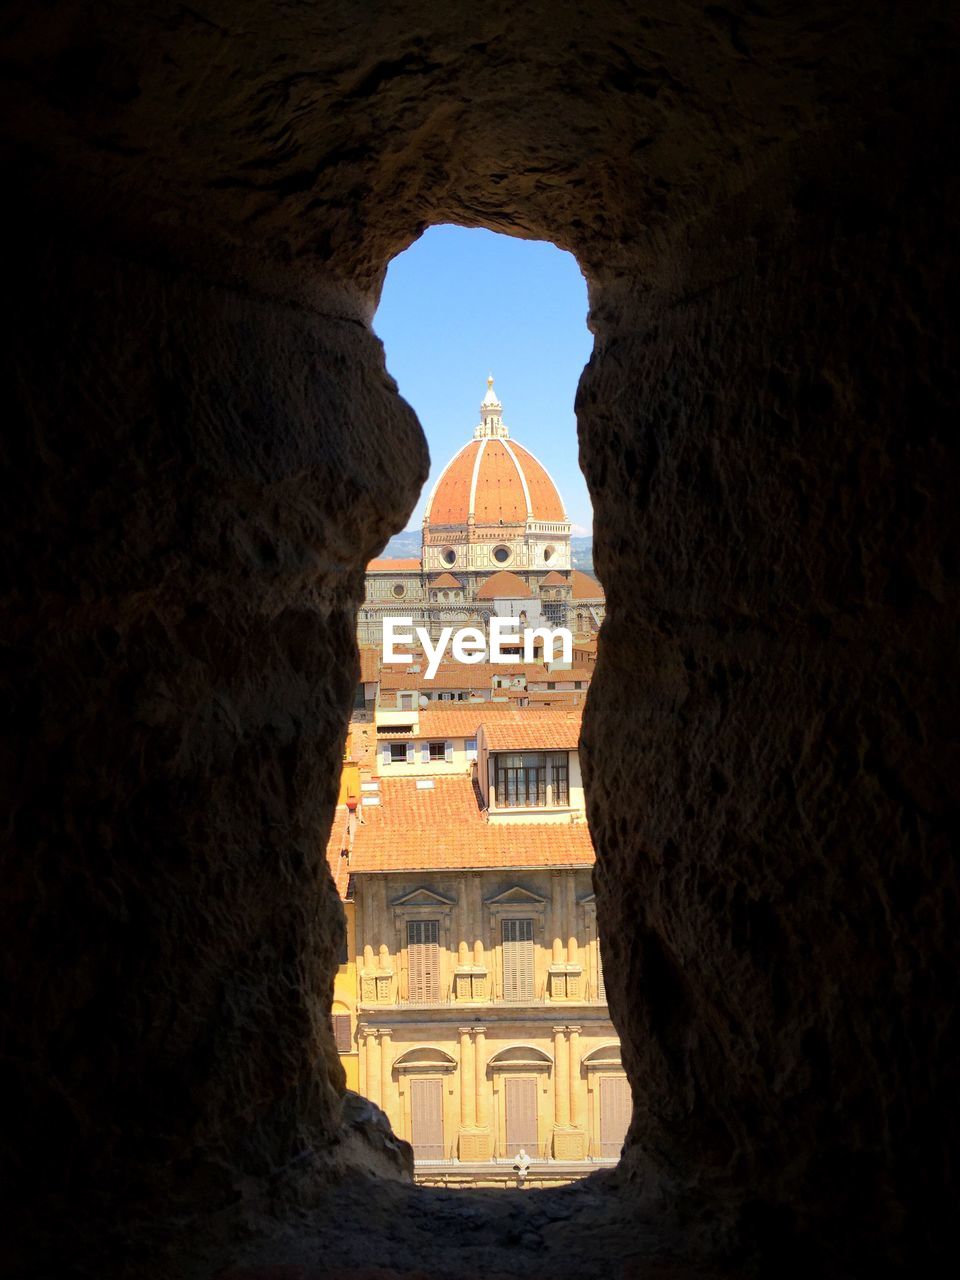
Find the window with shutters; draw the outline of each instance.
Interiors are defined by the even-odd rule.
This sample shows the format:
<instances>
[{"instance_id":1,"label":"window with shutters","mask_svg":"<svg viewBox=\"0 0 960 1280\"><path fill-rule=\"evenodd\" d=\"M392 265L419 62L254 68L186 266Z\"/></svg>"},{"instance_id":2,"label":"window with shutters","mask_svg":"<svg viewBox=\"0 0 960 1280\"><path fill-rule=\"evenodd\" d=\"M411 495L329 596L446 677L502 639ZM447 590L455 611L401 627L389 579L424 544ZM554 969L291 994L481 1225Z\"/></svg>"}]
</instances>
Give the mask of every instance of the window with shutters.
<instances>
[{"instance_id":1,"label":"window with shutters","mask_svg":"<svg viewBox=\"0 0 960 1280\"><path fill-rule=\"evenodd\" d=\"M439 761L444 761L446 757L446 743L441 741L439 742L431 742L428 744L429 748L429 760L434 762Z\"/></svg>"},{"instance_id":2,"label":"window with shutters","mask_svg":"<svg viewBox=\"0 0 960 1280\"><path fill-rule=\"evenodd\" d=\"M600 1154L602 1158L615 1159L619 1158L632 1114L632 1101L627 1078L614 1076L600 1079Z\"/></svg>"},{"instance_id":3,"label":"window with shutters","mask_svg":"<svg viewBox=\"0 0 960 1280\"><path fill-rule=\"evenodd\" d=\"M504 919L502 923L502 946L503 1000L513 1002L528 1002L534 999L534 921L530 919Z\"/></svg>"},{"instance_id":4,"label":"window with shutters","mask_svg":"<svg viewBox=\"0 0 960 1280\"><path fill-rule=\"evenodd\" d=\"M353 1044L351 1032L351 1019L349 1014L333 1014L332 1019L335 1042L338 1053L345 1054L353 1051Z\"/></svg>"},{"instance_id":5,"label":"window with shutters","mask_svg":"<svg viewBox=\"0 0 960 1280\"><path fill-rule=\"evenodd\" d=\"M390 762L395 764L398 763L405 763L407 758L407 749L405 743L390 743Z\"/></svg>"},{"instance_id":6,"label":"window with shutters","mask_svg":"<svg viewBox=\"0 0 960 1280\"><path fill-rule=\"evenodd\" d=\"M416 1161L439 1160L444 1158L442 1110L442 1081L438 1079L413 1079L410 1086L411 1106L411 1140Z\"/></svg>"},{"instance_id":7,"label":"window with shutters","mask_svg":"<svg viewBox=\"0 0 960 1280\"><path fill-rule=\"evenodd\" d=\"M530 1156L537 1156L539 1146L537 1111L537 1081L535 1077L513 1076L504 1080L506 1156L515 1155L522 1149Z\"/></svg>"},{"instance_id":8,"label":"window with shutters","mask_svg":"<svg viewBox=\"0 0 960 1280\"><path fill-rule=\"evenodd\" d=\"M408 1001L419 1004L440 1003L440 973L439 920L407 921Z\"/></svg>"}]
</instances>

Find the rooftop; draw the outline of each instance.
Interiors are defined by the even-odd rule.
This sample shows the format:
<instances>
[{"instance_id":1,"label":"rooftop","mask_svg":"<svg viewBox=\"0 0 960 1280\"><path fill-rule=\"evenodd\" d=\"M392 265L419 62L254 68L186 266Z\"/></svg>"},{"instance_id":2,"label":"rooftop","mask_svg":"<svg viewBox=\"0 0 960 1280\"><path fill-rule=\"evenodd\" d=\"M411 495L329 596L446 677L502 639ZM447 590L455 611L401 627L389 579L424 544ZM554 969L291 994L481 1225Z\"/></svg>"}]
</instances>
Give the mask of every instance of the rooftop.
<instances>
[{"instance_id":1,"label":"rooftop","mask_svg":"<svg viewBox=\"0 0 960 1280\"><path fill-rule=\"evenodd\" d=\"M513 679L522 676L528 683L545 681L590 680L596 671L592 665L577 664L568 669L556 668L552 669L541 663L524 663L521 659L497 664L486 662L467 664L450 659L442 661L433 679L426 679L426 658L418 658L413 663L397 664L383 664L380 671L381 690L439 689L474 690L491 692L494 677ZM420 672L409 672L409 665L421 665ZM495 692L505 694L509 691L503 689Z\"/></svg>"},{"instance_id":2,"label":"rooftop","mask_svg":"<svg viewBox=\"0 0 960 1280\"><path fill-rule=\"evenodd\" d=\"M570 577L570 582L572 589L572 596L574 600L601 600L605 599L603 587L596 579L580 570L572 570Z\"/></svg>"},{"instance_id":3,"label":"rooftop","mask_svg":"<svg viewBox=\"0 0 960 1280\"><path fill-rule=\"evenodd\" d=\"M422 564L420 558L377 558L367 563L366 572L421 572Z\"/></svg>"},{"instance_id":4,"label":"rooftop","mask_svg":"<svg viewBox=\"0 0 960 1280\"><path fill-rule=\"evenodd\" d=\"M379 678L381 657L381 650L375 646L361 646L359 650L360 666L360 683L376 682Z\"/></svg>"},{"instance_id":5,"label":"rooftop","mask_svg":"<svg viewBox=\"0 0 960 1280\"><path fill-rule=\"evenodd\" d=\"M576 750L579 744L582 710L581 706L517 707L515 720L497 718L481 720L481 727L489 751Z\"/></svg>"},{"instance_id":6,"label":"rooftop","mask_svg":"<svg viewBox=\"0 0 960 1280\"><path fill-rule=\"evenodd\" d=\"M415 736L419 738L447 738L474 737L481 723L509 725L532 723L542 735L551 735L556 718L547 707L519 708L512 702L493 703L489 702L433 703L419 710L419 728Z\"/></svg>"},{"instance_id":7,"label":"rooftop","mask_svg":"<svg viewBox=\"0 0 960 1280\"><path fill-rule=\"evenodd\" d=\"M363 809L363 821L358 826L350 862L351 873L448 869L485 869L531 867L590 866L595 861L592 844L586 823L488 823L480 809L471 778L465 776L435 777L430 788L418 787L415 777L380 780L380 805Z\"/></svg>"},{"instance_id":8,"label":"rooftop","mask_svg":"<svg viewBox=\"0 0 960 1280\"><path fill-rule=\"evenodd\" d=\"M481 586L477 593L477 599L525 599L532 598L533 593L518 575L507 570L500 570L487 579Z\"/></svg>"}]
</instances>

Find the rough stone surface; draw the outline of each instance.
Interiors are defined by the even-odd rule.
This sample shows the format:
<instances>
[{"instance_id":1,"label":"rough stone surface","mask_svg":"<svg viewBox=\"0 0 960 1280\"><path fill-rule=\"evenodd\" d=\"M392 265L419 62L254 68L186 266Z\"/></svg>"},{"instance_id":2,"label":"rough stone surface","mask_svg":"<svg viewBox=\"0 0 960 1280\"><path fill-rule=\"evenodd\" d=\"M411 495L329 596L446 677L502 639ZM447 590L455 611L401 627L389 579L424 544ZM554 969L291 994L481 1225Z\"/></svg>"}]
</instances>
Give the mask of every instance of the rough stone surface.
<instances>
[{"instance_id":1,"label":"rough stone surface","mask_svg":"<svg viewBox=\"0 0 960 1280\"><path fill-rule=\"evenodd\" d=\"M354 613L365 558L377 551L427 472L421 433L384 372L379 344L358 324L97 257L63 263L51 254L42 280L31 268L12 281L11 302L27 341L18 351L6 471L18 479L7 499L5 670L6 812L18 852L3 877L12 916L5 929L7 1159L9 1194L66 1192L77 1183L141 1203L161 1194L182 1212L230 1202L249 1178L277 1178L286 1167L338 1166L342 1072L327 1021L343 916L326 868L323 839L335 799L345 722L355 688ZM382 1148L382 1172L408 1176L407 1162ZM383 448L376 421L391 422L395 454Z\"/></svg>"},{"instance_id":2,"label":"rough stone surface","mask_svg":"<svg viewBox=\"0 0 960 1280\"><path fill-rule=\"evenodd\" d=\"M955 899L957 749L952 696L957 684L957 506L951 491L957 468L955 340L923 319L945 310L950 282L915 247L942 242L950 158L931 141L907 155L907 136L890 124L884 151L801 162L798 184L774 227L770 199L740 209L735 239L755 246L734 273L680 306L649 300L647 323L604 342L579 389L584 464L596 499L598 569L609 596L602 669L591 690L585 749L591 822L601 855L596 877L612 1008L628 1012L625 1047L637 1105L626 1166L646 1180L727 1203L776 1249L814 1235L833 1250L902 1264L928 1245L932 1217L947 1210L939 1150L956 1149L952 1105L957 1057L955 938L947 924ZM715 219L691 257L733 255ZM621 710L625 683L638 694L627 718Z\"/></svg>"},{"instance_id":3,"label":"rough stone surface","mask_svg":"<svg viewBox=\"0 0 960 1280\"><path fill-rule=\"evenodd\" d=\"M610 604L584 744L610 994L637 1108L611 1211L630 1224L646 1260L626 1262L627 1227L609 1237L624 1274L655 1275L651 1257L740 1250L774 1273L929 1273L944 1260L956 1191L957 751L956 333L948 324L957 187L950 150L958 66L955 17L941 4L565 3L454 5L211 0L203 5L18 1L5 9L2 154L18 231L8 240L4 532L5 969L2 1159L27 1244L71 1249L77 1275L153 1266L147 1246L170 1221L186 1223L176 1268L169 1231L154 1270L185 1275L210 1261L317 1268L338 1212L343 1267L383 1263L363 1252L362 1198L322 1199L347 1168L406 1177L406 1155L373 1125L344 1124L342 1081L325 1015L341 918L321 858L355 669L352 630L363 564L406 519L427 470L422 434L392 385L368 326L387 261L430 223L448 220L552 240L577 254L589 281L596 349L578 394L581 458L596 502L596 559ZM455 1217L470 1206L397 1184L376 1196ZM401 1265L433 1275L438 1233L409 1228ZM553 1256L554 1274L583 1272L587 1235Z\"/></svg>"}]
</instances>

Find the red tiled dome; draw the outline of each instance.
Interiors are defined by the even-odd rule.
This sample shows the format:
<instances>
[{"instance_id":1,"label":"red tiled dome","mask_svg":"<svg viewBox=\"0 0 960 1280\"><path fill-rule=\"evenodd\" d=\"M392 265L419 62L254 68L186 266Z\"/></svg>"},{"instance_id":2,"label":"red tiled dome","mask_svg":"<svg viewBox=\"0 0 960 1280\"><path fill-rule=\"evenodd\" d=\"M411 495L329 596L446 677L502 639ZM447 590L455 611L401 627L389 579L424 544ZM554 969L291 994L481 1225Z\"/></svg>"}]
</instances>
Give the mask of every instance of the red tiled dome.
<instances>
[{"instance_id":1,"label":"red tiled dome","mask_svg":"<svg viewBox=\"0 0 960 1280\"><path fill-rule=\"evenodd\" d=\"M571 576L572 596L573 600L600 600L604 599L604 591L600 583L589 575L579 570L573 570Z\"/></svg>"},{"instance_id":2,"label":"red tiled dome","mask_svg":"<svg viewBox=\"0 0 960 1280\"><path fill-rule=\"evenodd\" d=\"M458 452L442 473L426 508L426 522L435 525L465 525L472 514L476 525L508 525L523 524L529 519L541 521L566 521L566 514L558 490L545 469L533 455L515 441L499 438L485 438L472 440Z\"/></svg>"},{"instance_id":3,"label":"red tiled dome","mask_svg":"<svg viewBox=\"0 0 960 1280\"><path fill-rule=\"evenodd\" d=\"M529 587L515 574L504 570L495 573L483 583L477 593L477 599L522 599L531 598L533 594Z\"/></svg>"}]
</instances>

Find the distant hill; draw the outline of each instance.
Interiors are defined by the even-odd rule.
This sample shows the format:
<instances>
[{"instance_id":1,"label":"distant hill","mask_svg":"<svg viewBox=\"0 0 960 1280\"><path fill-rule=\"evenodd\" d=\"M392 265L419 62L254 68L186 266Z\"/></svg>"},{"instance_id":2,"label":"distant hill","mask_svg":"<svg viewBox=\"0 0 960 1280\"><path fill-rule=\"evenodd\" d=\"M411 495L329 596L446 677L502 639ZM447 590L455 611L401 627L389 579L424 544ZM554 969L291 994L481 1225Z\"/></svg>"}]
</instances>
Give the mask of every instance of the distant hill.
<instances>
[{"instance_id":1,"label":"distant hill","mask_svg":"<svg viewBox=\"0 0 960 1280\"><path fill-rule=\"evenodd\" d=\"M422 538L419 530L408 530L393 536L382 553L382 557L399 558L419 557L421 553Z\"/></svg>"},{"instance_id":2,"label":"distant hill","mask_svg":"<svg viewBox=\"0 0 960 1280\"><path fill-rule=\"evenodd\" d=\"M421 552L421 534L419 530L408 530L391 537L382 555L386 557L406 558L419 556ZM588 573L593 573L592 536L573 536L571 540L571 556L573 567Z\"/></svg>"},{"instance_id":3,"label":"distant hill","mask_svg":"<svg viewBox=\"0 0 960 1280\"><path fill-rule=\"evenodd\" d=\"M571 560L574 568L588 573L593 574L593 541L592 536L571 536Z\"/></svg>"}]
</instances>

